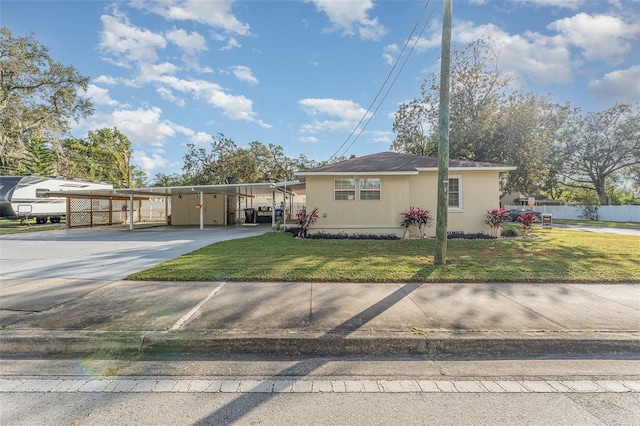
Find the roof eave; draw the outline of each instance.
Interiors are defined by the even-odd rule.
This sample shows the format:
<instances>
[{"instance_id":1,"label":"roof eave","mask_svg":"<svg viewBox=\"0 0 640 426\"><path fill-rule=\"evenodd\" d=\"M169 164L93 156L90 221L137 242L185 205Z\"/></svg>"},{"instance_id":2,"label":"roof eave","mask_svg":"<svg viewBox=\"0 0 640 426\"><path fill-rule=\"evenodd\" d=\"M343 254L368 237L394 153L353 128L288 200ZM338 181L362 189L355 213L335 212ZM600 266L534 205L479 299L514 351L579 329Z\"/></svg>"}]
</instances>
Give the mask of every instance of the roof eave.
<instances>
[{"instance_id":1,"label":"roof eave","mask_svg":"<svg viewBox=\"0 0 640 426\"><path fill-rule=\"evenodd\" d=\"M350 170L352 171L319 172L300 172L295 174L298 176L343 176L348 175L369 176L392 175L414 175L418 174L418 170L408 171L395 171L377 172Z\"/></svg>"},{"instance_id":2,"label":"roof eave","mask_svg":"<svg viewBox=\"0 0 640 426\"><path fill-rule=\"evenodd\" d=\"M516 167L508 166L502 166L480 167L454 167L450 166L448 170L461 171L500 171L500 172L516 170ZM418 171L438 171L438 167L429 167L427 168L417 168Z\"/></svg>"}]
</instances>

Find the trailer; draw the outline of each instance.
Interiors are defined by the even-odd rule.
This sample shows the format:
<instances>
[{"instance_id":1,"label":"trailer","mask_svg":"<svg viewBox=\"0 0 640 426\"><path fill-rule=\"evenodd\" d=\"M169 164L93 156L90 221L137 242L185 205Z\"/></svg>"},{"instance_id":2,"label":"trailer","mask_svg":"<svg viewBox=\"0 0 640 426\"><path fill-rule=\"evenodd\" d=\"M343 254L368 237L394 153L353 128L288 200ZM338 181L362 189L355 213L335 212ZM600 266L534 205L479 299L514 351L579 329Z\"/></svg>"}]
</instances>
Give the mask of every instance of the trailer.
<instances>
[{"instance_id":1,"label":"trailer","mask_svg":"<svg viewBox=\"0 0 640 426\"><path fill-rule=\"evenodd\" d=\"M44 224L48 220L52 223L60 223L62 217L66 216L66 197L48 197L49 192L107 189L113 189L113 185L102 182L59 177L46 177L35 174L20 176L0 176L0 218L25 220L31 218L35 218L37 224Z\"/></svg>"}]
</instances>

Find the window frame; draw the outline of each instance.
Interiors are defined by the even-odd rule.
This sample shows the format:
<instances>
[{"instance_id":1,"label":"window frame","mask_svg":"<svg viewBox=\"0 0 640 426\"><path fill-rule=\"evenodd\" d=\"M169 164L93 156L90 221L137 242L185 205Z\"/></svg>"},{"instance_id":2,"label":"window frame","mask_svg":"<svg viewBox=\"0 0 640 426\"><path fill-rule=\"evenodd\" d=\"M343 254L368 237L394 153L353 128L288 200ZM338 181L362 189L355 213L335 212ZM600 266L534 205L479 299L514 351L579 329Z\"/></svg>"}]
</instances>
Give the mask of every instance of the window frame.
<instances>
[{"instance_id":1,"label":"window frame","mask_svg":"<svg viewBox=\"0 0 640 426\"><path fill-rule=\"evenodd\" d=\"M358 199L361 201L381 201L381 177L360 177L358 180ZM373 181L374 180L378 180L377 188L367 188L366 184L369 180ZM363 193L368 194L377 194L377 198L363 198L362 195ZM365 186L363 188L363 182Z\"/></svg>"},{"instance_id":2,"label":"window frame","mask_svg":"<svg viewBox=\"0 0 640 426\"><path fill-rule=\"evenodd\" d=\"M356 177L350 178L334 178L334 201L354 201L358 198L356 196L357 188ZM338 180L343 182L348 181L352 181L354 185L347 185L345 186L341 184L338 188ZM339 198L336 196L340 193L346 194L346 198ZM352 199L348 196L352 194ZM352 186L353 189L349 188Z\"/></svg>"},{"instance_id":3,"label":"window frame","mask_svg":"<svg viewBox=\"0 0 640 426\"><path fill-rule=\"evenodd\" d=\"M463 181L461 175L450 175L448 178L448 211L453 212L464 212L463 197ZM451 180L457 180L457 192L452 192L457 194L458 200L457 205L451 205L451 193L452 195L451 186Z\"/></svg>"}]
</instances>

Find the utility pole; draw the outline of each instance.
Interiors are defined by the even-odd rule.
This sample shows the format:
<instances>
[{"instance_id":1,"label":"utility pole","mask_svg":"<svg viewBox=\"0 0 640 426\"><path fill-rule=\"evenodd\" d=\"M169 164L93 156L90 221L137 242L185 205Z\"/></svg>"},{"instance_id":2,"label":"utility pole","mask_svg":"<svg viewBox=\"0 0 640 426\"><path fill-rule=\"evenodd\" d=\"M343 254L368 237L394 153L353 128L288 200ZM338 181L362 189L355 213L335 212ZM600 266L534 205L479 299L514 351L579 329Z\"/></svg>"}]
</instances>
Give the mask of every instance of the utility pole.
<instances>
[{"instance_id":1,"label":"utility pole","mask_svg":"<svg viewBox=\"0 0 640 426\"><path fill-rule=\"evenodd\" d=\"M449 180L448 176L449 156L449 131L450 87L450 72L452 12L452 0L443 0L443 20L441 54L441 73L440 84L439 117L438 158L437 201L436 234L434 261L435 265L444 265L446 261L447 237L448 197L448 190Z\"/></svg>"}]
</instances>

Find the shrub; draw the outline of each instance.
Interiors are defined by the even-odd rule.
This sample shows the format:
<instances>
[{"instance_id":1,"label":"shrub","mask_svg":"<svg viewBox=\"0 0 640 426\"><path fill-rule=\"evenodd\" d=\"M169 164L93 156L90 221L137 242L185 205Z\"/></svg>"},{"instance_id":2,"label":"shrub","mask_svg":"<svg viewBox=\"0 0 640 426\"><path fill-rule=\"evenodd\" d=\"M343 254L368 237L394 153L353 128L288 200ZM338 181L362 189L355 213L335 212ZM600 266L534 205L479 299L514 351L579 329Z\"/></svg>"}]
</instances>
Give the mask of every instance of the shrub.
<instances>
[{"instance_id":1,"label":"shrub","mask_svg":"<svg viewBox=\"0 0 640 426\"><path fill-rule=\"evenodd\" d=\"M403 238L405 237L409 227L414 226L418 227L421 235L424 239L425 235L424 230L432 225L433 219L429 210L425 210L421 208L411 206L408 212L404 212L400 213L402 217L401 226L405 227Z\"/></svg>"},{"instance_id":2,"label":"shrub","mask_svg":"<svg viewBox=\"0 0 640 426\"><path fill-rule=\"evenodd\" d=\"M501 235L504 237L515 237L519 236L519 233L517 229L512 227L507 227L503 229Z\"/></svg>"},{"instance_id":3,"label":"shrub","mask_svg":"<svg viewBox=\"0 0 640 426\"><path fill-rule=\"evenodd\" d=\"M503 208L498 209L494 209L486 212L486 220L485 222L489 225L491 229L491 233L494 237L498 237L500 234L501 225L507 220L508 214Z\"/></svg>"},{"instance_id":4,"label":"shrub","mask_svg":"<svg viewBox=\"0 0 640 426\"><path fill-rule=\"evenodd\" d=\"M305 238L308 239L326 239L345 240L349 239L354 240L398 240L401 238L394 234L347 234L343 232L335 234L323 232L315 232L317 233L307 234ZM296 237L299 233L299 228L288 228L286 232L290 232Z\"/></svg>"},{"instance_id":5,"label":"shrub","mask_svg":"<svg viewBox=\"0 0 640 426\"><path fill-rule=\"evenodd\" d=\"M335 239L344 240L348 239L355 240L397 240L401 238L393 234L350 234L342 233L334 234L322 232L307 235L307 239Z\"/></svg>"},{"instance_id":6,"label":"shrub","mask_svg":"<svg viewBox=\"0 0 640 426\"><path fill-rule=\"evenodd\" d=\"M582 213L579 217L583 219L595 221L597 221L599 217L598 216L598 212L599 206L595 205L586 205L582 207Z\"/></svg>"},{"instance_id":7,"label":"shrub","mask_svg":"<svg viewBox=\"0 0 640 426\"><path fill-rule=\"evenodd\" d=\"M522 235L525 239L526 238L528 233L530 230L533 223L537 218L536 214L534 213L528 213L526 214L518 217L518 221L521 223Z\"/></svg>"},{"instance_id":8,"label":"shrub","mask_svg":"<svg viewBox=\"0 0 640 426\"><path fill-rule=\"evenodd\" d=\"M481 232L479 233L467 233L460 231L452 231L447 233L447 239L496 239L496 236L486 234Z\"/></svg>"},{"instance_id":9,"label":"shrub","mask_svg":"<svg viewBox=\"0 0 640 426\"><path fill-rule=\"evenodd\" d=\"M297 221L298 225L297 231L294 235L301 238L306 238L308 230L311 225L317 221L318 216L317 211L318 213L318 208L314 208L312 212L308 214L304 213L299 213L297 216Z\"/></svg>"}]
</instances>

